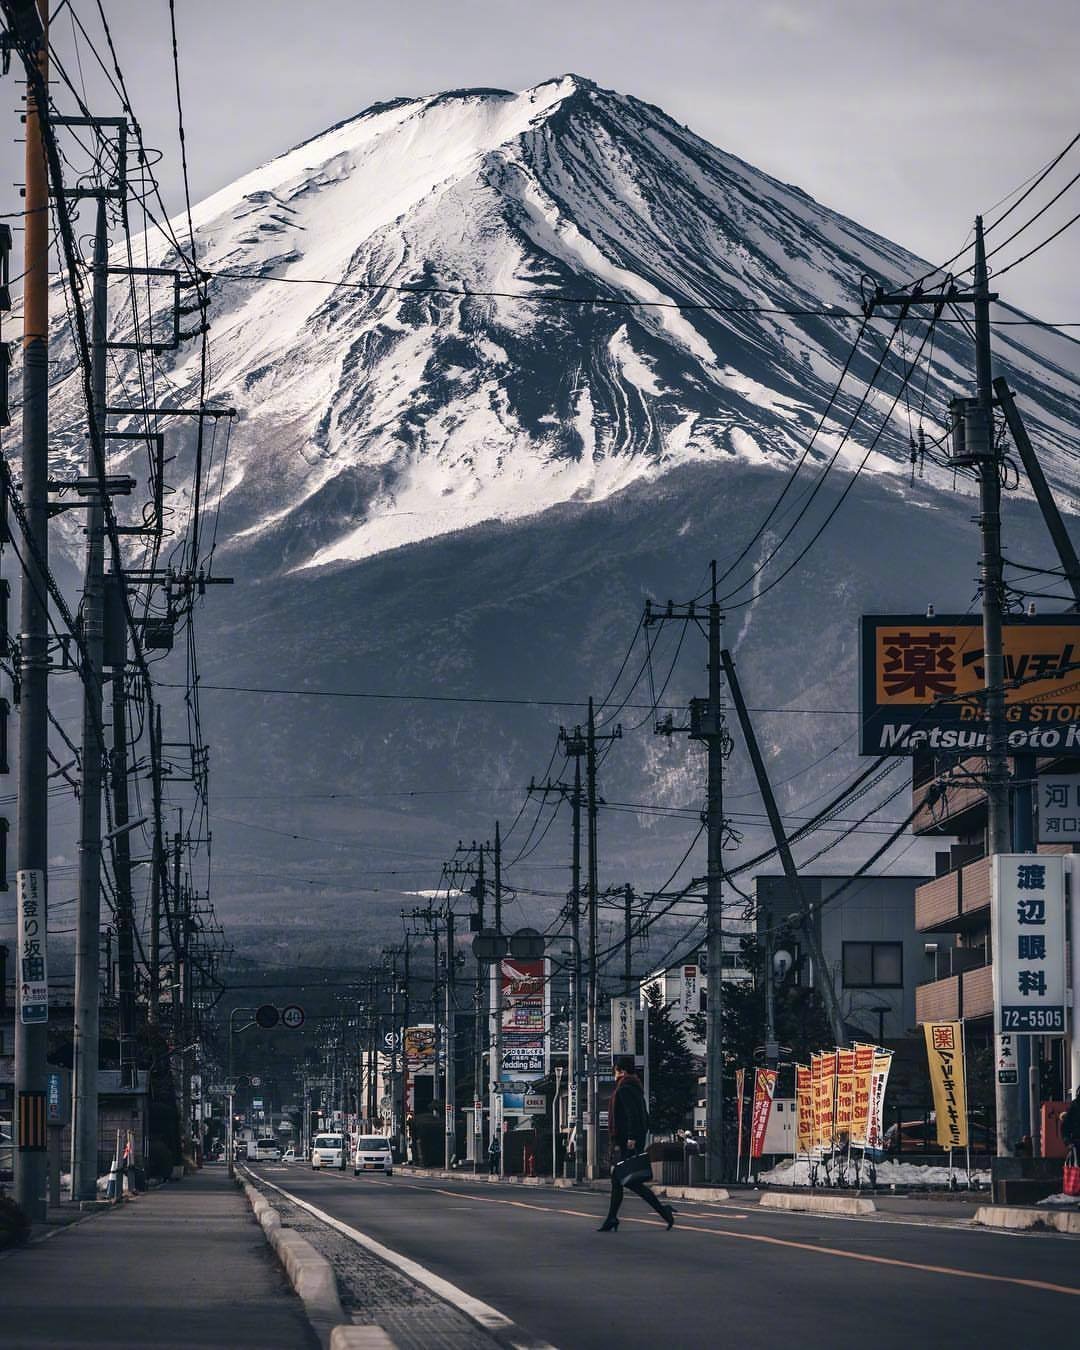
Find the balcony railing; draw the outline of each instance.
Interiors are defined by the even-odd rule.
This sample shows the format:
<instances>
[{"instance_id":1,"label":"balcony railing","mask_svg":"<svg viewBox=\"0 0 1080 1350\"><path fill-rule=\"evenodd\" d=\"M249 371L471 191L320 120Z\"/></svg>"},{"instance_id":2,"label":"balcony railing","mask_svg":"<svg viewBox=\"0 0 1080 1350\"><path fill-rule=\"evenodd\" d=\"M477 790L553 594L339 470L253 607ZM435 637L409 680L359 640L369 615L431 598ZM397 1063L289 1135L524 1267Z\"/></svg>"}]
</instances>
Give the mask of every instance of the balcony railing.
<instances>
[{"instance_id":1,"label":"balcony railing","mask_svg":"<svg viewBox=\"0 0 1080 1350\"><path fill-rule=\"evenodd\" d=\"M983 964L918 986L916 990L916 1020L920 1023L929 1021L962 1019L966 1021L992 1016L993 1011L992 966Z\"/></svg>"}]
</instances>

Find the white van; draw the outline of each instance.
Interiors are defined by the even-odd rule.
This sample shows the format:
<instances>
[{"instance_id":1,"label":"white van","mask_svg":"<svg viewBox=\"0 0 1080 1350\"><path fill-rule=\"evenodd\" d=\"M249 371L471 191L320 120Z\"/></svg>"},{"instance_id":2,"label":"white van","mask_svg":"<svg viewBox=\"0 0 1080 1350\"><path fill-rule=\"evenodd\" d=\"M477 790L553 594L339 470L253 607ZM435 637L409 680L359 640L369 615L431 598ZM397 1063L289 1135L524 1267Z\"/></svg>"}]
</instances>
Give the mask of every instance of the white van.
<instances>
[{"instance_id":1,"label":"white van","mask_svg":"<svg viewBox=\"0 0 1080 1350\"><path fill-rule=\"evenodd\" d=\"M353 1158L353 1171L355 1177L362 1171L380 1172L387 1176L392 1175L392 1155L389 1137L381 1136L361 1136L357 1140Z\"/></svg>"},{"instance_id":2,"label":"white van","mask_svg":"<svg viewBox=\"0 0 1080 1350\"><path fill-rule=\"evenodd\" d=\"M264 1162L268 1161L277 1162L281 1161L281 1150L279 1142L274 1137L261 1137L248 1142L247 1155L249 1161Z\"/></svg>"},{"instance_id":3,"label":"white van","mask_svg":"<svg viewBox=\"0 0 1080 1350\"><path fill-rule=\"evenodd\" d=\"M315 1136L312 1146L311 1161L312 1170L330 1167L345 1170L347 1149L343 1135L339 1134L320 1134Z\"/></svg>"}]
</instances>

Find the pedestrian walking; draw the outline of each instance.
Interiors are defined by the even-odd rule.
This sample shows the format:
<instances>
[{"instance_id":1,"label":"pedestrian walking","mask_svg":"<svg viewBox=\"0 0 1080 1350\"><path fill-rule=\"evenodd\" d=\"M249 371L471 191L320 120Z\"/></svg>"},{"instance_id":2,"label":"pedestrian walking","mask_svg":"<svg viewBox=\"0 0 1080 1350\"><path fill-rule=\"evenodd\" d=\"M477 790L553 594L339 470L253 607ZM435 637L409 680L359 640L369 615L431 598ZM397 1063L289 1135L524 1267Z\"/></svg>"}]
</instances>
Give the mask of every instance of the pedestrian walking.
<instances>
[{"instance_id":1,"label":"pedestrian walking","mask_svg":"<svg viewBox=\"0 0 1080 1350\"><path fill-rule=\"evenodd\" d=\"M611 1176L611 1195L608 1215L598 1232L617 1231L619 1210L625 1190L629 1189L642 1198L665 1222L669 1231L673 1227L675 1211L670 1205L662 1204L646 1184L652 1177L651 1166L645 1152L649 1125L648 1111L641 1082L636 1075L634 1061L628 1057L615 1062L615 1088L608 1107L612 1159Z\"/></svg>"}]
</instances>

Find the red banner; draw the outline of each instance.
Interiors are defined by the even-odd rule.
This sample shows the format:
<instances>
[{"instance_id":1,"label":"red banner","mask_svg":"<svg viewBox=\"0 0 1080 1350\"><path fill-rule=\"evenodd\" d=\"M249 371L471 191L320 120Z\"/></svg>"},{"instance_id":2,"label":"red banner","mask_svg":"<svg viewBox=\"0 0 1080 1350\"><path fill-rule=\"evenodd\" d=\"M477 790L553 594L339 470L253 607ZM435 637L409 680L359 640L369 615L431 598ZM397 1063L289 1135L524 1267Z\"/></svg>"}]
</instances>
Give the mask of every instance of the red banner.
<instances>
[{"instance_id":1,"label":"red banner","mask_svg":"<svg viewBox=\"0 0 1080 1350\"><path fill-rule=\"evenodd\" d=\"M755 1073L755 1082L752 1112L751 1139L751 1157L758 1158L762 1156L778 1071L770 1069L757 1069Z\"/></svg>"}]
</instances>

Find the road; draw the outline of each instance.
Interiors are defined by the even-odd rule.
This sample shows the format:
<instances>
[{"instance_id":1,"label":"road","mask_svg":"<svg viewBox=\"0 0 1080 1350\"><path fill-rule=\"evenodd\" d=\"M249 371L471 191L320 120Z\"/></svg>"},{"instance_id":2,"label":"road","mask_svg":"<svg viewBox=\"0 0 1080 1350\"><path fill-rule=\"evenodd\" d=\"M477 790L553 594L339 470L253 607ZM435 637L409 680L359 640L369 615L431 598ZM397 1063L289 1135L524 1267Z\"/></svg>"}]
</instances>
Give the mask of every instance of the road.
<instances>
[{"instance_id":1,"label":"road","mask_svg":"<svg viewBox=\"0 0 1080 1350\"><path fill-rule=\"evenodd\" d=\"M909 1350L913 1344L944 1344L950 1339L985 1350L1061 1340L1080 1315L1080 1245L1063 1235L1008 1235L926 1222L831 1218L767 1211L733 1201L719 1207L677 1202L677 1227L669 1233L635 1196L627 1196L618 1233L596 1233L607 1204L603 1195L403 1177L356 1177L295 1167L259 1167L263 1177L423 1266L506 1314L525 1331L563 1350L593 1350L614 1341L624 1350L728 1344L770 1350L783 1344Z\"/></svg>"}]
</instances>

